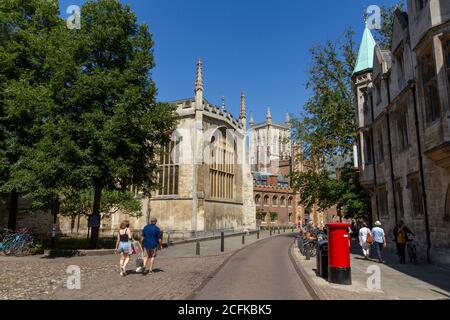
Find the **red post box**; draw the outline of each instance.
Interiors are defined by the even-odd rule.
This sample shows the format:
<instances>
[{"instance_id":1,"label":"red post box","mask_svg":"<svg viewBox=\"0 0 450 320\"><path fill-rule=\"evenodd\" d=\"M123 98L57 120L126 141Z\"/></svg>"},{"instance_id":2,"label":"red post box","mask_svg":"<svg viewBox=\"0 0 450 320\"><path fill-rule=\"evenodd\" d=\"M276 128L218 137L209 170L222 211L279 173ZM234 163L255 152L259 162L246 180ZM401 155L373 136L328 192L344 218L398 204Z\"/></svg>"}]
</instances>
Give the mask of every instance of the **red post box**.
<instances>
[{"instance_id":1,"label":"red post box","mask_svg":"<svg viewBox=\"0 0 450 320\"><path fill-rule=\"evenodd\" d=\"M350 246L350 240L348 232L350 225L343 223L332 223L327 225L328 229L328 257L329 267L328 278L329 282L338 284L351 285Z\"/></svg>"}]
</instances>

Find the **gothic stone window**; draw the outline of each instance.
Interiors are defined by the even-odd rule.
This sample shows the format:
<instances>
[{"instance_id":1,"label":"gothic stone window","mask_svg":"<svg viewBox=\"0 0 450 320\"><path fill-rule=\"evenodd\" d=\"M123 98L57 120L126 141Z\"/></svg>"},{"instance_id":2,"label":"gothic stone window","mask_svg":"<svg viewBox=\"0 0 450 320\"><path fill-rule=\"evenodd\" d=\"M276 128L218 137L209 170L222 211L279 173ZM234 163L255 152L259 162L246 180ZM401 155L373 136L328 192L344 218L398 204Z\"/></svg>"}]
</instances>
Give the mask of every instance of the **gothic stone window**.
<instances>
[{"instance_id":1,"label":"gothic stone window","mask_svg":"<svg viewBox=\"0 0 450 320\"><path fill-rule=\"evenodd\" d=\"M373 160L372 147L371 137L369 135L365 134L364 137L364 145L365 163L366 165L370 165L373 164Z\"/></svg>"},{"instance_id":2,"label":"gothic stone window","mask_svg":"<svg viewBox=\"0 0 450 320\"><path fill-rule=\"evenodd\" d=\"M382 102L381 89L381 83L382 82L378 81L375 83L376 95L376 104L378 105Z\"/></svg>"},{"instance_id":3,"label":"gothic stone window","mask_svg":"<svg viewBox=\"0 0 450 320\"><path fill-rule=\"evenodd\" d=\"M399 86L400 89L402 89L404 82L404 63L403 52L404 54L403 48L400 48L395 54L396 61L397 67L397 79Z\"/></svg>"},{"instance_id":4,"label":"gothic stone window","mask_svg":"<svg viewBox=\"0 0 450 320\"><path fill-rule=\"evenodd\" d=\"M179 195L179 187L178 189L179 181L179 140L175 141L171 141L167 144L162 147L160 151L159 182L159 190L158 194L163 196L168 195Z\"/></svg>"},{"instance_id":5,"label":"gothic stone window","mask_svg":"<svg viewBox=\"0 0 450 320\"><path fill-rule=\"evenodd\" d=\"M408 123L408 115L405 107L404 107L396 113L397 131L398 139L399 151L403 151L409 147Z\"/></svg>"},{"instance_id":6,"label":"gothic stone window","mask_svg":"<svg viewBox=\"0 0 450 320\"><path fill-rule=\"evenodd\" d=\"M293 198L291 197L289 197L288 200L288 206L291 207L292 206L292 202Z\"/></svg>"},{"instance_id":7,"label":"gothic stone window","mask_svg":"<svg viewBox=\"0 0 450 320\"><path fill-rule=\"evenodd\" d=\"M389 215L388 208L388 194L385 186L382 187L378 189L379 204L380 212L380 216L385 217L386 217Z\"/></svg>"},{"instance_id":8,"label":"gothic stone window","mask_svg":"<svg viewBox=\"0 0 450 320\"><path fill-rule=\"evenodd\" d=\"M425 106L425 112L426 120L427 124L430 124L437 120L440 116L440 107L438 89L437 78L435 62L431 51L423 56L420 60L421 64L421 71L423 90Z\"/></svg>"},{"instance_id":9,"label":"gothic stone window","mask_svg":"<svg viewBox=\"0 0 450 320\"><path fill-rule=\"evenodd\" d=\"M421 184L417 174L413 174L408 177L408 186L410 190L410 194L412 202L413 217L418 218L420 218L424 216L424 208L423 201Z\"/></svg>"},{"instance_id":10,"label":"gothic stone window","mask_svg":"<svg viewBox=\"0 0 450 320\"><path fill-rule=\"evenodd\" d=\"M212 163L210 167L210 194L212 198L231 200L234 198L234 187L235 165L235 145L233 139L226 136L226 130L217 130L215 135L211 138L211 155Z\"/></svg>"},{"instance_id":11,"label":"gothic stone window","mask_svg":"<svg viewBox=\"0 0 450 320\"><path fill-rule=\"evenodd\" d=\"M280 201L280 205L283 206L287 205L286 204L286 200L284 196L282 197L281 197Z\"/></svg>"},{"instance_id":12,"label":"gothic stone window","mask_svg":"<svg viewBox=\"0 0 450 320\"><path fill-rule=\"evenodd\" d=\"M365 115L368 115L370 110L369 109L369 97L367 92L364 92L363 95L363 110Z\"/></svg>"},{"instance_id":13,"label":"gothic stone window","mask_svg":"<svg viewBox=\"0 0 450 320\"><path fill-rule=\"evenodd\" d=\"M377 139L376 137L377 141L377 162L380 163L384 161L384 148L383 137L381 128L377 130L377 135L376 133Z\"/></svg>"},{"instance_id":14,"label":"gothic stone window","mask_svg":"<svg viewBox=\"0 0 450 320\"><path fill-rule=\"evenodd\" d=\"M416 0L417 4L417 8L419 12L420 11L425 8L425 7L427 4L428 0Z\"/></svg>"}]
</instances>

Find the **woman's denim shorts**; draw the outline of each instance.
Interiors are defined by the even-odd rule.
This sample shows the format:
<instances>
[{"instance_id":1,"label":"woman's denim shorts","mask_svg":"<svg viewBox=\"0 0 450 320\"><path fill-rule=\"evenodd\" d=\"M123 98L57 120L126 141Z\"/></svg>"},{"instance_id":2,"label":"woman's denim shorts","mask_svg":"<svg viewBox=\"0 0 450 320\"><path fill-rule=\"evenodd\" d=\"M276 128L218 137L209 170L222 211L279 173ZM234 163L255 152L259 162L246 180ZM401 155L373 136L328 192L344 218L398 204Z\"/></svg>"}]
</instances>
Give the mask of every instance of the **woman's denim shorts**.
<instances>
[{"instance_id":1,"label":"woman's denim shorts","mask_svg":"<svg viewBox=\"0 0 450 320\"><path fill-rule=\"evenodd\" d=\"M127 254L131 253L130 252L130 243L128 242L120 242L119 245L118 249L118 253L122 253L123 252Z\"/></svg>"}]
</instances>

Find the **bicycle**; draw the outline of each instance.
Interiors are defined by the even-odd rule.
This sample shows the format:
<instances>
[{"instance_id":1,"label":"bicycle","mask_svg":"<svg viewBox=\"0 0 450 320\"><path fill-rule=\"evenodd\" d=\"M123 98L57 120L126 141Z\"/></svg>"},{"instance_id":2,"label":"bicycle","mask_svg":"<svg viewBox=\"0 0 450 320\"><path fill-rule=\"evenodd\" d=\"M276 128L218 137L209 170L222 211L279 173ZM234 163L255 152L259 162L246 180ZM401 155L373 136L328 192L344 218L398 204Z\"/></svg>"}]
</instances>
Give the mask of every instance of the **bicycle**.
<instances>
[{"instance_id":1,"label":"bicycle","mask_svg":"<svg viewBox=\"0 0 450 320\"><path fill-rule=\"evenodd\" d=\"M310 257L315 257L317 254L317 241L315 240L303 240L303 242L300 248L300 253L301 251L302 255L306 256L307 252L308 250L309 252Z\"/></svg>"},{"instance_id":2,"label":"bicycle","mask_svg":"<svg viewBox=\"0 0 450 320\"><path fill-rule=\"evenodd\" d=\"M418 263L417 252L417 245L413 236L411 234L407 242L407 252L410 259L410 262L415 265L419 264Z\"/></svg>"},{"instance_id":3,"label":"bicycle","mask_svg":"<svg viewBox=\"0 0 450 320\"><path fill-rule=\"evenodd\" d=\"M33 243L34 240L32 235L30 229L26 228L22 228L16 233L14 233L9 230L6 234L2 235L2 238L0 244L0 252L2 252L6 255L16 255L20 253L25 253Z\"/></svg>"}]
</instances>

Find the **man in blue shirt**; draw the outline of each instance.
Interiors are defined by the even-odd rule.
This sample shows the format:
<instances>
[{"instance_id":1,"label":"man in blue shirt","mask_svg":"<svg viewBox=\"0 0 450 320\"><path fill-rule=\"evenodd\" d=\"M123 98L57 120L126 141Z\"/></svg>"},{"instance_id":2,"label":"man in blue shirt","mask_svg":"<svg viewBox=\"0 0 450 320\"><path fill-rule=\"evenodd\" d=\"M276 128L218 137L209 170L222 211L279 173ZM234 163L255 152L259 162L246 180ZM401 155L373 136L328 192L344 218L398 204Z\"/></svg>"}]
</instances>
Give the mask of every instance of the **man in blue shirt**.
<instances>
[{"instance_id":1,"label":"man in blue shirt","mask_svg":"<svg viewBox=\"0 0 450 320\"><path fill-rule=\"evenodd\" d=\"M372 229L372 234L374 242L374 245L376 249L378 257L378 259L380 263L384 263L385 262L382 258L382 252L383 248L386 248L387 244L385 233L383 229L381 227L382 225L380 221L376 221L374 225L376 226Z\"/></svg>"},{"instance_id":2,"label":"man in blue shirt","mask_svg":"<svg viewBox=\"0 0 450 320\"><path fill-rule=\"evenodd\" d=\"M154 262L158 248L162 248L161 247L162 242L160 229L156 225L157 221L156 217L151 219L151 224L148 225L143 229L141 237L141 243L147 254L144 258L143 265L143 271L144 276L146 274L145 270L147 265L148 260L150 260L149 272L147 272L151 274L153 271Z\"/></svg>"}]
</instances>

